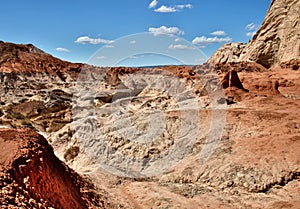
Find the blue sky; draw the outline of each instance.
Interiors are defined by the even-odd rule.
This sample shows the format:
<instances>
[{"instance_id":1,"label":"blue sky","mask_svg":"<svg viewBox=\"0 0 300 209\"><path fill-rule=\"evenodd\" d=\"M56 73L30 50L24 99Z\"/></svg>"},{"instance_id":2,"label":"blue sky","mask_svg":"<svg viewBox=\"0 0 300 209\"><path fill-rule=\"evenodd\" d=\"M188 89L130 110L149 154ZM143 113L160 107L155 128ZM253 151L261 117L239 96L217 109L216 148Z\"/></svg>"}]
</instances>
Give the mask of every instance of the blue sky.
<instances>
[{"instance_id":1,"label":"blue sky","mask_svg":"<svg viewBox=\"0 0 300 209\"><path fill-rule=\"evenodd\" d=\"M95 56L104 61L107 57L94 53L104 48L113 48L116 41L135 34L148 32L157 37L161 35L170 37L175 42L169 44L168 51L177 50L184 54L195 47L200 50L208 57L223 44L227 42L247 42L263 21L271 0L170 0L88 0L84 1L58 0L45 1L37 0L7 0L1 2L0 25L0 40L17 43L31 43L51 54L62 59L74 62L88 62ZM151 61L155 64L158 58L151 55L146 63L140 63L145 57L140 61L128 62L125 65L142 65ZM183 43L175 41L177 37L188 42ZM135 45L134 40L130 40L131 45Z\"/></svg>"}]
</instances>

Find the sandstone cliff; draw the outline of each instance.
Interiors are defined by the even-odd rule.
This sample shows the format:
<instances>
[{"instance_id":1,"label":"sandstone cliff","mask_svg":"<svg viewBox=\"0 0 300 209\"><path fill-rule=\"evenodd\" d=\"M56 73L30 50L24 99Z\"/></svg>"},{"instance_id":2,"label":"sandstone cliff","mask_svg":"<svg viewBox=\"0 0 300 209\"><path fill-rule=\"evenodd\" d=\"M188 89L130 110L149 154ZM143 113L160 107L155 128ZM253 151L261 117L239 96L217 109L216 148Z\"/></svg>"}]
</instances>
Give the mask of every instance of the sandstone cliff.
<instances>
[{"instance_id":1,"label":"sandstone cliff","mask_svg":"<svg viewBox=\"0 0 300 209\"><path fill-rule=\"evenodd\" d=\"M209 59L207 63L216 64L224 64L234 62L238 62L241 54L245 48L246 46L246 45L240 42L238 43L229 43L225 44L214 53Z\"/></svg>"},{"instance_id":2,"label":"sandstone cliff","mask_svg":"<svg viewBox=\"0 0 300 209\"><path fill-rule=\"evenodd\" d=\"M273 0L264 20L259 29L252 39L246 46L242 44L226 44L220 48L217 52L214 53L207 63L214 64L218 63L237 62L245 61L256 62L269 69L271 66L292 60L300 59L300 1L298 0Z\"/></svg>"}]
</instances>

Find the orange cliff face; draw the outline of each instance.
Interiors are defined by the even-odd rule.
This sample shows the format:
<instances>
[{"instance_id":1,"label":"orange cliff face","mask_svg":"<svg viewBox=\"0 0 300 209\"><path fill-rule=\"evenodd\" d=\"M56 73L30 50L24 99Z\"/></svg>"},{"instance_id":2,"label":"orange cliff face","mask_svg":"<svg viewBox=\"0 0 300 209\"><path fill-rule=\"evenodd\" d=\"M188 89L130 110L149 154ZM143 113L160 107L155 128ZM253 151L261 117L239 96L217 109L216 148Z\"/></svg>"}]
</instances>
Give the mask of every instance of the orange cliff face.
<instances>
[{"instance_id":1,"label":"orange cliff face","mask_svg":"<svg viewBox=\"0 0 300 209\"><path fill-rule=\"evenodd\" d=\"M93 187L80 176L62 162L54 155L53 150L44 137L32 130L31 129L0 129L0 177L1 181L0 186L0 200L1 208L50 208L48 207L67 209L76 208L103 207L110 208L109 204L105 203L105 198L94 192Z\"/></svg>"},{"instance_id":2,"label":"orange cliff face","mask_svg":"<svg viewBox=\"0 0 300 209\"><path fill-rule=\"evenodd\" d=\"M17 44L2 42L0 42L0 73L28 73L26 74L34 73L44 73L50 76L58 76L64 81L65 77L64 73L68 73L72 76L76 76L84 65L77 63L72 63L65 61L63 61L48 54L30 44Z\"/></svg>"}]
</instances>

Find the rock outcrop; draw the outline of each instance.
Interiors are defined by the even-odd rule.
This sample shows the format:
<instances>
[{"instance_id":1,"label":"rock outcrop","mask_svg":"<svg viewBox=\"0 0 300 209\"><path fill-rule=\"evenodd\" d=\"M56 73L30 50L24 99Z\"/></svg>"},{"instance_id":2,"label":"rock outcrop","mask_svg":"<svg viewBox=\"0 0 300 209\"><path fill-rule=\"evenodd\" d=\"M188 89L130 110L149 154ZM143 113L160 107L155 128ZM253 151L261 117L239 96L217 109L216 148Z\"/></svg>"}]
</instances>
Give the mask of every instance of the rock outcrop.
<instances>
[{"instance_id":1,"label":"rock outcrop","mask_svg":"<svg viewBox=\"0 0 300 209\"><path fill-rule=\"evenodd\" d=\"M300 12L299 14L300 6L300 0L273 0L269 10L264 21L261 26L257 32L254 36L252 41L248 44L243 52L240 57L240 60L246 60L253 61L259 63L268 68L275 64L288 61L292 59L300 59Z\"/></svg>"},{"instance_id":2,"label":"rock outcrop","mask_svg":"<svg viewBox=\"0 0 300 209\"><path fill-rule=\"evenodd\" d=\"M240 80L236 71L232 70L228 72L224 75L223 79L221 79L221 83L223 87L223 88L228 89L226 88L234 87L240 89L245 90L245 89L242 84Z\"/></svg>"},{"instance_id":3,"label":"rock outcrop","mask_svg":"<svg viewBox=\"0 0 300 209\"><path fill-rule=\"evenodd\" d=\"M296 0L273 0L264 20L258 31L256 33L253 38L246 46L240 43L230 44L226 44L214 53L207 63L214 64L222 64L232 62L240 62L244 61L251 62L255 62L260 64L267 68L269 68L274 65L289 61L293 59L300 59L300 1Z\"/></svg>"},{"instance_id":4,"label":"rock outcrop","mask_svg":"<svg viewBox=\"0 0 300 209\"><path fill-rule=\"evenodd\" d=\"M44 137L29 129L0 129L0 200L1 208L59 208L63 209L88 208L110 208L111 206L105 202L105 198L96 193L92 185L88 183L80 176L75 172L69 168L54 155L53 149L48 143Z\"/></svg>"},{"instance_id":5,"label":"rock outcrop","mask_svg":"<svg viewBox=\"0 0 300 209\"><path fill-rule=\"evenodd\" d=\"M0 73L24 73L28 74L33 73L41 73L49 77L51 76L55 76L64 82L69 76L73 77L77 75L84 66L84 64L78 63L72 63L58 59L44 52L31 44L17 44L6 42L0 41ZM69 75L64 74L67 72ZM1 74L0 77L1 80Z\"/></svg>"},{"instance_id":6,"label":"rock outcrop","mask_svg":"<svg viewBox=\"0 0 300 209\"><path fill-rule=\"evenodd\" d=\"M245 48L246 46L246 45L240 42L238 43L229 43L225 44L212 55L209 59L208 63L215 63L222 64L234 62L238 62L241 54Z\"/></svg>"}]
</instances>

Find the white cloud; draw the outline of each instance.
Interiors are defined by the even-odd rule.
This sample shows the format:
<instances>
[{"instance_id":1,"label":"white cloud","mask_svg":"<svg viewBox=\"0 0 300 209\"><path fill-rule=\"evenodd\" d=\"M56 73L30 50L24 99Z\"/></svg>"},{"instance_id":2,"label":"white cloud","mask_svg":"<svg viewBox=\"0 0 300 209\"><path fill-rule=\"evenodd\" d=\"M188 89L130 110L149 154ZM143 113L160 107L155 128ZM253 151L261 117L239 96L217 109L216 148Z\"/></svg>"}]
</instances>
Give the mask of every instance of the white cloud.
<instances>
[{"instance_id":1,"label":"white cloud","mask_svg":"<svg viewBox=\"0 0 300 209\"><path fill-rule=\"evenodd\" d=\"M95 58L101 60L106 59L106 57L104 56L100 56Z\"/></svg>"},{"instance_id":2,"label":"white cloud","mask_svg":"<svg viewBox=\"0 0 300 209\"><path fill-rule=\"evenodd\" d=\"M253 23L249 23L251 24L246 25L245 29L246 27L246 30L251 31L259 29L257 28L259 27L255 24Z\"/></svg>"},{"instance_id":3,"label":"white cloud","mask_svg":"<svg viewBox=\"0 0 300 209\"><path fill-rule=\"evenodd\" d=\"M132 55L127 58L132 59L137 59L139 57L135 55Z\"/></svg>"},{"instance_id":4,"label":"white cloud","mask_svg":"<svg viewBox=\"0 0 300 209\"><path fill-rule=\"evenodd\" d=\"M168 6L163 5L160 7L154 10L155 12L168 13L177 12L181 11L181 10L186 8L191 9L193 7L192 4L186 4L182 5Z\"/></svg>"},{"instance_id":5,"label":"white cloud","mask_svg":"<svg viewBox=\"0 0 300 209\"><path fill-rule=\"evenodd\" d=\"M136 44L136 42L137 41L134 40L130 41L130 44Z\"/></svg>"},{"instance_id":6,"label":"white cloud","mask_svg":"<svg viewBox=\"0 0 300 209\"><path fill-rule=\"evenodd\" d=\"M163 35L168 35L172 36L177 35L184 35L184 31L183 31L176 27L170 27L162 26L158 28L149 27L151 28L149 28L149 32L151 32L154 36Z\"/></svg>"},{"instance_id":7,"label":"white cloud","mask_svg":"<svg viewBox=\"0 0 300 209\"><path fill-rule=\"evenodd\" d=\"M182 41L181 40L180 38L177 38L173 41L178 42Z\"/></svg>"},{"instance_id":8,"label":"white cloud","mask_svg":"<svg viewBox=\"0 0 300 209\"><path fill-rule=\"evenodd\" d=\"M199 58L195 59L195 62L202 62L206 61L206 59L201 57L202 58Z\"/></svg>"},{"instance_id":9,"label":"white cloud","mask_svg":"<svg viewBox=\"0 0 300 209\"><path fill-rule=\"evenodd\" d=\"M157 6L158 2L157 0L153 0L149 5L148 7L151 8L153 8Z\"/></svg>"},{"instance_id":10,"label":"white cloud","mask_svg":"<svg viewBox=\"0 0 300 209\"><path fill-rule=\"evenodd\" d=\"M230 42L232 39L229 37L219 38L221 37L212 37L200 36L202 37L197 37L191 42L196 45L200 45L201 48L202 46L202 48L209 44L221 43L226 42Z\"/></svg>"},{"instance_id":11,"label":"white cloud","mask_svg":"<svg viewBox=\"0 0 300 209\"><path fill-rule=\"evenodd\" d=\"M191 9L193 7L192 4L186 4L184 5L176 5L175 7L179 9L185 9L186 8Z\"/></svg>"},{"instance_id":12,"label":"white cloud","mask_svg":"<svg viewBox=\"0 0 300 209\"><path fill-rule=\"evenodd\" d=\"M211 35L216 36L226 36L227 35L224 31L218 30L219 31L215 31L211 33Z\"/></svg>"},{"instance_id":13,"label":"white cloud","mask_svg":"<svg viewBox=\"0 0 300 209\"><path fill-rule=\"evenodd\" d=\"M164 13L168 13L177 12L177 10L173 7L168 7L164 5L162 5L162 6L154 10L156 12Z\"/></svg>"},{"instance_id":14,"label":"white cloud","mask_svg":"<svg viewBox=\"0 0 300 209\"><path fill-rule=\"evenodd\" d=\"M99 38L91 38L87 36L81 36L83 37L78 37L76 41L75 42L75 43L84 44L110 44L114 42L115 41L109 40L107 40Z\"/></svg>"},{"instance_id":15,"label":"white cloud","mask_svg":"<svg viewBox=\"0 0 300 209\"><path fill-rule=\"evenodd\" d=\"M172 49L185 50L189 49L190 50L195 50L196 48L192 46L184 45L180 44L174 45L172 44L167 48Z\"/></svg>"},{"instance_id":16,"label":"white cloud","mask_svg":"<svg viewBox=\"0 0 300 209\"><path fill-rule=\"evenodd\" d=\"M116 46L112 45L105 45L104 48L114 48Z\"/></svg>"},{"instance_id":17,"label":"white cloud","mask_svg":"<svg viewBox=\"0 0 300 209\"><path fill-rule=\"evenodd\" d=\"M55 49L56 51L63 52L69 52L71 51L65 48L64 48L59 47Z\"/></svg>"},{"instance_id":18,"label":"white cloud","mask_svg":"<svg viewBox=\"0 0 300 209\"><path fill-rule=\"evenodd\" d=\"M246 36L251 37L253 37L256 33L258 29L258 26L256 24L252 23L251 23L247 25L246 25L245 29L247 30L246 35Z\"/></svg>"},{"instance_id":19,"label":"white cloud","mask_svg":"<svg viewBox=\"0 0 300 209\"><path fill-rule=\"evenodd\" d=\"M254 31L252 32L248 32L247 31L246 36L251 37L253 37L256 33L258 31Z\"/></svg>"}]
</instances>

